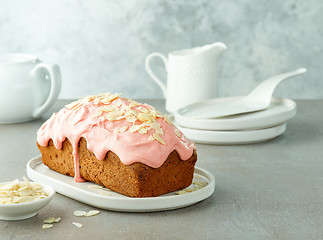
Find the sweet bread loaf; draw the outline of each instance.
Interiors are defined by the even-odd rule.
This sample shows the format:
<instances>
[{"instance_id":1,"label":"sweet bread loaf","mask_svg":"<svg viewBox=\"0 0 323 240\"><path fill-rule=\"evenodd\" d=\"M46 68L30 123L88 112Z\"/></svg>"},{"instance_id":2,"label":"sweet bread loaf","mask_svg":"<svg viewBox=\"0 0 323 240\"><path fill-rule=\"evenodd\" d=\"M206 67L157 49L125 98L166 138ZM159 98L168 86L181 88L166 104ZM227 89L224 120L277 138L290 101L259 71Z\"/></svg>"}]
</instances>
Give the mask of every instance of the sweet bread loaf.
<instances>
[{"instance_id":1,"label":"sweet bread loaf","mask_svg":"<svg viewBox=\"0 0 323 240\"><path fill-rule=\"evenodd\" d=\"M42 155L42 162L51 169L66 175L73 176L76 182L91 181L104 186L112 190L131 197L152 197L182 189L190 185L193 179L194 169L197 158L195 148L195 144L188 139L170 122L168 118L149 105L141 104L129 99L122 98L117 94L106 93L98 95L85 97L66 106L45 122L37 132L37 145Z\"/></svg>"}]
</instances>

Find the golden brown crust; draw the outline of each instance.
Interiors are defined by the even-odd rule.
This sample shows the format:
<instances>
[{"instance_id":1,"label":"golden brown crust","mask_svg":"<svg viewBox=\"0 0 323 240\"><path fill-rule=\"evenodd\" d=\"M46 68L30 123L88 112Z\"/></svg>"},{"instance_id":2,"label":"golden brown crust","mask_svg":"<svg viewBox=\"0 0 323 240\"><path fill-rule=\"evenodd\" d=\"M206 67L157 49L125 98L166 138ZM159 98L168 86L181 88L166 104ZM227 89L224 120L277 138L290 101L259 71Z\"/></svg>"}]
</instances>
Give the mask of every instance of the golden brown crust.
<instances>
[{"instance_id":1,"label":"golden brown crust","mask_svg":"<svg viewBox=\"0 0 323 240\"><path fill-rule=\"evenodd\" d=\"M192 181L194 172L194 167L197 159L196 150L188 160L182 161L175 150L171 153L161 167L157 168L153 168L141 163L135 163L128 166L123 164L115 153L109 151L104 160L98 160L93 153L87 149L87 141L82 137L79 143L79 160L81 177L86 180L102 185L112 190L131 197L153 197L182 189L190 185ZM63 143L62 149L56 149L51 139L47 147L43 147L36 143L42 155L42 160L44 164L53 170L69 176L74 176L74 166L73 149L71 144L67 138Z\"/></svg>"}]
</instances>

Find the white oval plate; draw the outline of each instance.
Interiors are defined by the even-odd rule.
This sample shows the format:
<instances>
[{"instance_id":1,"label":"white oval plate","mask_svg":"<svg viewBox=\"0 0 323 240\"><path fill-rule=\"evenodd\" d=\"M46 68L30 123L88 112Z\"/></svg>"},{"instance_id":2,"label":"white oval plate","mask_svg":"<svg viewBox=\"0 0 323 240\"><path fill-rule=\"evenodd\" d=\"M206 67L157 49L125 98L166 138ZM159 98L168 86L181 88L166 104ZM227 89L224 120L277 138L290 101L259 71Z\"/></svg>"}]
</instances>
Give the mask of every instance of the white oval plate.
<instances>
[{"instance_id":1,"label":"white oval plate","mask_svg":"<svg viewBox=\"0 0 323 240\"><path fill-rule=\"evenodd\" d=\"M243 144L247 144L260 142L269 140L274 138L280 135L285 132L286 128L286 123L270 128L256 130L234 131L215 131L201 130L185 128L178 126L178 129L182 131L184 135L196 143L213 144L226 145Z\"/></svg>"},{"instance_id":2,"label":"white oval plate","mask_svg":"<svg viewBox=\"0 0 323 240\"><path fill-rule=\"evenodd\" d=\"M29 161L27 165L27 173L29 178L35 181L45 183L54 187L57 192L76 200L95 207L110 210L128 212L147 212L171 210L188 206L201 201L212 195L215 189L215 180L213 175L209 172L201 168L195 167L194 177L199 179L198 181L204 182L207 185L202 188L194 191L179 195L175 192L156 197L140 198L133 198L105 189L94 188L100 186L92 182L76 183L73 178L54 171L44 165L41 160L41 156L37 156Z\"/></svg>"},{"instance_id":3,"label":"white oval plate","mask_svg":"<svg viewBox=\"0 0 323 240\"><path fill-rule=\"evenodd\" d=\"M296 108L296 104L292 99L277 98L273 97L269 108L265 110L252 113L236 115L223 118L211 119L194 119L194 115L198 114L199 111L205 111L216 104L224 103L236 100L242 97L230 97L228 98L219 98L192 104L178 110L175 114L175 120L177 124L187 128L206 130L234 130L257 129L267 128L269 127L276 126L285 122L295 116L297 110Z\"/></svg>"}]
</instances>

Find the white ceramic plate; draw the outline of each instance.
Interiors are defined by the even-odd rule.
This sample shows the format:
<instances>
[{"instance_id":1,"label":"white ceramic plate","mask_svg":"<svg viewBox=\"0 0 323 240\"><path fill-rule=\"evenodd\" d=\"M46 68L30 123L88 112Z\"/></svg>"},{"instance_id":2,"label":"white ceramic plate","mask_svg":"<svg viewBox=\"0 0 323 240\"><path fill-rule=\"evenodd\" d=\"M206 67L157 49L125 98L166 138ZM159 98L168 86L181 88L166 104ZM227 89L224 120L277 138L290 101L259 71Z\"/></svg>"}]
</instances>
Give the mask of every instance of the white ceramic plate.
<instances>
[{"instance_id":1,"label":"white ceramic plate","mask_svg":"<svg viewBox=\"0 0 323 240\"><path fill-rule=\"evenodd\" d=\"M193 129L185 128L178 125L178 129L182 131L184 135L196 143L213 144L226 145L243 144L247 144L260 142L269 140L274 138L280 135L285 132L286 128L286 123L270 128L255 130L233 131L213 131Z\"/></svg>"},{"instance_id":2,"label":"white ceramic plate","mask_svg":"<svg viewBox=\"0 0 323 240\"><path fill-rule=\"evenodd\" d=\"M27 165L27 173L29 178L36 181L45 183L54 187L57 192L81 202L96 207L109 210L129 212L146 212L170 210L185 207L194 204L203 200L212 195L215 189L215 183L214 176L207 171L197 167L195 169L195 176L196 177L207 185L202 188L194 191L179 195L175 192L156 197L142 198L132 198L112 191L93 188L99 185L90 182L76 183L73 178L56 172L45 166L41 161L41 156L37 156L29 161Z\"/></svg>"},{"instance_id":3,"label":"white ceramic plate","mask_svg":"<svg viewBox=\"0 0 323 240\"><path fill-rule=\"evenodd\" d=\"M273 97L269 108L265 110L252 113L237 115L223 118L211 119L194 119L194 116L200 111L207 111L207 109L217 104L228 102L241 98L242 97L230 97L228 98L219 98L192 104L178 110L175 114L175 120L177 124L187 128L206 130L234 130L257 129L261 129L279 125L294 117L296 113L296 104L293 100Z\"/></svg>"}]
</instances>

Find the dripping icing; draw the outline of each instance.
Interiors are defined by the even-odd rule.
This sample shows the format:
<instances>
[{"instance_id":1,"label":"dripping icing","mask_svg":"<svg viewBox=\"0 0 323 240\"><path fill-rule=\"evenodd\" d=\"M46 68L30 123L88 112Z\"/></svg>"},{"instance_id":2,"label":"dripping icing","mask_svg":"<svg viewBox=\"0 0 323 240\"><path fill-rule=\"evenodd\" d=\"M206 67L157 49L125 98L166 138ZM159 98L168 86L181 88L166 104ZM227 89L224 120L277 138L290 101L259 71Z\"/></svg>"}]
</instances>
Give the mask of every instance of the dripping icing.
<instances>
[{"instance_id":1,"label":"dripping icing","mask_svg":"<svg viewBox=\"0 0 323 240\"><path fill-rule=\"evenodd\" d=\"M42 146L47 146L50 139L52 139L54 144L57 149L61 149L63 141L67 138L72 143L75 172L75 181L85 181L81 178L79 169L78 148L79 140L83 137L86 139L88 148L100 160L104 159L108 151L113 151L125 165L131 165L132 163L139 162L154 168L160 167L172 151L176 150L182 160L186 160L190 158L195 148L195 144L188 139L170 122L168 118L156 110L152 106L145 104L141 104L129 99L119 97L120 94L114 94L104 93L83 98L68 105L57 113L52 115L41 127L37 133L37 142ZM123 130L127 126L123 132L118 131L119 129Z\"/></svg>"}]
</instances>

